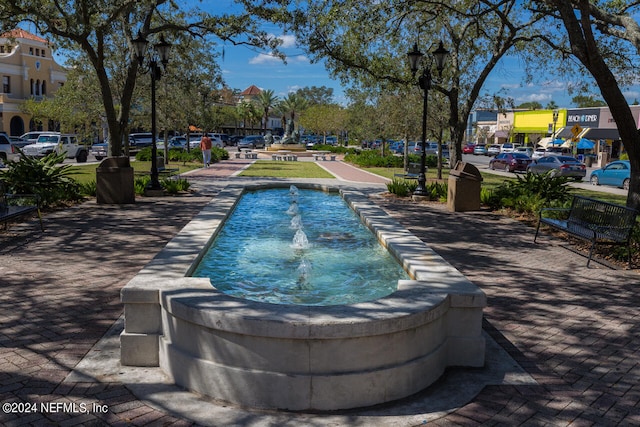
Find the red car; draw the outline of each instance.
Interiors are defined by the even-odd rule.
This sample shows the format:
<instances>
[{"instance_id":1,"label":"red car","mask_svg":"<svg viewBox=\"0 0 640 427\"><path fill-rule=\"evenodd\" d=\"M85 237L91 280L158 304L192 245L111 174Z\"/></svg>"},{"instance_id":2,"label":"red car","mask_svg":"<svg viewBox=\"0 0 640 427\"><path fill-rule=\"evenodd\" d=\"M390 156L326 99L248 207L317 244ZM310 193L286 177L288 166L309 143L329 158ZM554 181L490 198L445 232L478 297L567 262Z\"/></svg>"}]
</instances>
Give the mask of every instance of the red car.
<instances>
[{"instance_id":1,"label":"red car","mask_svg":"<svg viewBox=\"0 0 640 427\"><path fill-rule=\"evenodd\" d=\"M525 172L527 171L527 166L533 162L531 158L525 154L521 153L500 153L490 160L489 164L489 168L493 170L498 169L508 170L510 172L514 172L518 171Z\"/></svg>"},{"instance_id":2,"label":"red car","mask_svg":"<svg viewBox=\"0 0 640 427\"><path fill-rule=\"evenodd\" d=\"M463 154L473 154L474 152L475 144L468 144L464 146L462 150Z\"/></svg>"}]
</instances>

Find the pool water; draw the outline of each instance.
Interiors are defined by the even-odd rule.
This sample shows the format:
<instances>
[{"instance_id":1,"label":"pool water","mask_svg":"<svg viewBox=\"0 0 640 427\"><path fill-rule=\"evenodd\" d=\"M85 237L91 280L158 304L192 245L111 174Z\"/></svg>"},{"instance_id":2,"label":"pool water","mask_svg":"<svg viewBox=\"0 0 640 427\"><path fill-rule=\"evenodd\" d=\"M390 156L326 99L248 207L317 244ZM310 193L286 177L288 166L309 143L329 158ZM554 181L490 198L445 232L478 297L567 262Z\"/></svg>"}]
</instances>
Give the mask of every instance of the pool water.
<instances>
[{"instance_id":1,"label":"pool water","mask_svg":"<svg viewBox=\"0 0 640 427\"><path fill-rule=\"evenodd\" d=\"M341 305L374 300L393 293L397 288L397 280L410 278L392 255L381 246L373 234L360 220L339 194L291 187L293 189L269 189L245 193L194 272L193 277L208 277L217 289L229 295L261 302L320 306L327 305Z\"/></svg>"}]
</instances>

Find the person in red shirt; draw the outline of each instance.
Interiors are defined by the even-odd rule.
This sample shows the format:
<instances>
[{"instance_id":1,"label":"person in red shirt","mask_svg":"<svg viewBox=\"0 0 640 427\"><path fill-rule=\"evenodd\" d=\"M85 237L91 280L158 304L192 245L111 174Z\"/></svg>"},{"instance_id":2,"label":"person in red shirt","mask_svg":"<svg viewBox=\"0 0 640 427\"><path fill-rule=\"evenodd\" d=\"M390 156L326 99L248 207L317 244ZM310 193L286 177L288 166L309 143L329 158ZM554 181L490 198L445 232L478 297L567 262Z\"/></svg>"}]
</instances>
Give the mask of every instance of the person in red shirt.
<instances>
[{"instance_id":1,"label":"person in red shirt","mask_svg":"<svg viewBox=\"0 0 640 427\"><path fill-rule=\"evenodd\" d=\"M203 163L205 167L210 167L212 142L210 138L207 134L203 134L203 135L200 142L200 148L202 152L203 158Z\"/></svg>"}]
</instances>

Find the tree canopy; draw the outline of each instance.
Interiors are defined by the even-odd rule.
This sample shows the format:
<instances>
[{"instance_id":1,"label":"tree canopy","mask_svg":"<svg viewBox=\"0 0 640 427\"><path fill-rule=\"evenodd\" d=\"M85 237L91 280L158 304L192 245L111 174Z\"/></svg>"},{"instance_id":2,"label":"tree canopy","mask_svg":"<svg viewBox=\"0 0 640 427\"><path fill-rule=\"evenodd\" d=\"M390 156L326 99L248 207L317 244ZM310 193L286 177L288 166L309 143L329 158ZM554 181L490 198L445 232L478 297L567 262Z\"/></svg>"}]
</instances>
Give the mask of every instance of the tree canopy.
<instances>
[{"instance_id":1,"label":"tree canopy","mask_svg":"<svg viewBox=\"0 0 640 427\"><path fill-rule=\"evenodd\" d=\"M195 6L189 9L169 0L124 0L116 2L101 0L80 0L63 5L47 0L0 0L0 31L8 31L24 21L32 23L40 34L50 38L71 57L82 55L91 65L99 86L110 137L110 154L117 156L122 154L123 138L130 124L131 111L141 67L134 58L133 39L140 35L152 43L158 43L161 35L173 45L188 43L192 39L216 39L238 44L245 44L276 49L280 42L259 27L263 19L271 20L283 13L280 5L275 2L272 8L256 5L249 1L237 1L233 12L207 13Z\"/></svg>"}]
</instances>

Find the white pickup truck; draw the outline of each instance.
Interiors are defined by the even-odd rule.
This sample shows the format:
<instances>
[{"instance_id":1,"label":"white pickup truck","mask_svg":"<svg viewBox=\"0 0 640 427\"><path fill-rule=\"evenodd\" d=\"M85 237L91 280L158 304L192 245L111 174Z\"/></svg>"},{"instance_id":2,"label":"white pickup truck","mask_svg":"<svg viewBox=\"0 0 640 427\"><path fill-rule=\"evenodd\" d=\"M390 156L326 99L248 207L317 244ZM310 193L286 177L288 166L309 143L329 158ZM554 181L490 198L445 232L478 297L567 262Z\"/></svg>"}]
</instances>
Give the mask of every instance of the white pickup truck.
<instances>
[{"instance_id":1,"label":"white pickup truck","mask_svg":"<svg viewBox=\"0 0 640 427\"><path fill-rule=\"evenodd\" d=\"M79 144L76 135L66 134L43 134L38 137L36 143L25 146L22 150L26 156L39 157L43 157L53 152L60 154L64 152L67 158L75 158L78 163L83 163L87 161L88 151L84 145Z\"/></svg>"}]
</instances>

